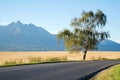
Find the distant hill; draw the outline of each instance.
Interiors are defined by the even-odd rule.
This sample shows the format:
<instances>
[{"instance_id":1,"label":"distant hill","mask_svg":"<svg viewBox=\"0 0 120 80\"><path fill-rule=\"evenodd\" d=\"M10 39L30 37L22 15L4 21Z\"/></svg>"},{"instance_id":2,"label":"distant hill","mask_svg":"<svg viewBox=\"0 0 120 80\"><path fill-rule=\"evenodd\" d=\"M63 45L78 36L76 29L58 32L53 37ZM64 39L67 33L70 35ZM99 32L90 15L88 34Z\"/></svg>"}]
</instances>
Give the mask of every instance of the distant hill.
<instances>
[{"instance_id":1,"label":"distant hill","mask_svg":"<svg viewBox=\"0 0 120 80\"><path fill-rule=\"evenodd\" d=\"M56 35L53 35L49 33L49 32L42 28L34 25L34 24L30 23L32 24L24 24L19 21L15 22L13 22L7 25L1 26L0 27L0 51L48 51L55 50L59 51L64 50L64 43L62 40L59 46L57 40ZM109 40L106 40L102 42L98 45L98 50L103 51L120 51L120 44L117 43Z\"/></svg>"},{"instance_id":2,"label":"distant hill","mask_svg":"<svg viewBox=\"0 0 120 80\"><path fill-rule=\"evenodd\" d=\"M100 43L98 46L98 50L103 51L120 51L120 44L110 40L105 40L101 42Z\"/></svg>"}]
</instances>

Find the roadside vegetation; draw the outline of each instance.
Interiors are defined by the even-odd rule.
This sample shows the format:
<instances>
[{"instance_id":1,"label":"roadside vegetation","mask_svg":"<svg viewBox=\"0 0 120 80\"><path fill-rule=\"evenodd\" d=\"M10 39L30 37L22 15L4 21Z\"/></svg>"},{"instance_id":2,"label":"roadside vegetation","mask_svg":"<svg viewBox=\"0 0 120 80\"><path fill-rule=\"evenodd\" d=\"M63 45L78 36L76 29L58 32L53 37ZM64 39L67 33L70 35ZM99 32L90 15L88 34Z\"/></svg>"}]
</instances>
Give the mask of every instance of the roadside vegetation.
<instances>
[{"instance_id":1,"label":"roadside vegetation","mask_svg":"<svg viewBox=\"0 0 120 80\"><path fill-rule=\"evenodd\" d=\"M0 52L0 66L10 66L23 65L36 64L47 63L62 62L68 62L75 61L73 62L83 61L83 60L82 56L85 55L81 52L77 53L71 53L71 54L68 52L61 52L55 51L57 52L53 51L55 52ZM86 61L90 61L105 60L120 60L120 52L100 52L92 51L88 51L86 59Z\"/></svg>"},{"instance_id":2,"label":"roadside vegetation","mask_svg":"<svg viewBox=\"0 0 120 80\"><path fill-rule=\"evenodd\" d=\"M107 58L103 57L101 57L101 56L97 58L93 57L90 59L95 61L104 60L120 60L120 58L112 59Z\"/></svg>"},{"instance_id":3,"label":"roadside vegetation","mask_svg":"<svg viewBox=\"0 0 120 80\"><path fill-rule=\"evenodd\" d=\"M120 80L120 64L119 64L117 65L116 65L110 68L99 73L97 74L99 75L97 75L93 78L89 80Z\"/></svg>"},{"instance_id":4,"label":"roadside vegetation","mask_svg":"<svg viewBox=\"0 0 120 80\"><path fill-rule=\"evenodd\" d=\"M3 67L15 66L26 65L39 64L48 63L52 63L65 62L79 62L84 60L68 60L66 56L62 57L51 57L43 59L42 57L31 57L30 55L27 59L27 61L26 61L23 59L16 59L3 62L5 63L1 65L0 66ZM113 59L109 59L101 57L95 58L94 57L90 60L86 60L89 61L94 61L107 60L120 60L120 58Z\"/></svg>"},{"instance_id":5,"label":"roadside vegetation","mask_svg":"<svg viewBox=\"0 0 120 80\"><path fill-rule=\"evenodd\" d=\"M52 63L59 62L63 62L67 61L67 57L51 57L44 59L43 59L40 57L33 57L29 56L31 57L28 57L28 59L26 63L23 59L17 59L10 61L5 61L4 64L0 65L3 67L11 66L24 65L34 64L47 63Z\"/></svg>"}]
</instances>

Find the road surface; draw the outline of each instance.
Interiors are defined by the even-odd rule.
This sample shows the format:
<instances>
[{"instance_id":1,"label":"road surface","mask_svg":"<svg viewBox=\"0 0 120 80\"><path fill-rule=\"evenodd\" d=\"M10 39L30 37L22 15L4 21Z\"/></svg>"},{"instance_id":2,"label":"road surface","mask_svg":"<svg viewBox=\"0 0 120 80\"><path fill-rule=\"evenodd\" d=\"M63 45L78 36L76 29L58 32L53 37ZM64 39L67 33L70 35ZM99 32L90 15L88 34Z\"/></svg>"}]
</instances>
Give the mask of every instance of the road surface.
<instances>
[{"instance_id":1,"label":"road surface","mask_svg":"<svg viewBox=\"0 0 120 80\"><path fill-rule=\"evenodd\" d=\"M88 80L83 77L90 77L88 76L92 73L98 72L103 69L108 67L109 66L114 65L120 63L120 59L119 61L96 61L80 62L76 62L60 63L53 63L45 64L29 65L20 66L8 67L3 67L5 68L1 67L0 70L0 80Z\"/></svg>"}]
</instances>

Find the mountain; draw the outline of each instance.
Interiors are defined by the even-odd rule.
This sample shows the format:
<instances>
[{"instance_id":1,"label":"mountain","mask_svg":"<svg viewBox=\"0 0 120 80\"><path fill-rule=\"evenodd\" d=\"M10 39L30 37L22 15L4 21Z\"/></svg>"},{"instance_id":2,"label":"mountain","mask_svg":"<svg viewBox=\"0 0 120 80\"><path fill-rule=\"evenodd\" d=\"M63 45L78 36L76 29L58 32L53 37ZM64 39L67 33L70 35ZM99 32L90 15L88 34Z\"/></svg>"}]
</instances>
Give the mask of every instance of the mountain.
<instances>
[{"instance_id":1,"label":"mountain","mask_svg":"<svg viewBox=\"0 0 120 80\"><path fill-rule=\"evenodd\" d=\"M110 40L105 40L101 42L100 43L98 46L98 50L101 51L120 51L120 44Z\"/></svg>"},{"instance_id":2,"label":"mountain","mask_svg":"<svg viewBox=\"0 0 120 80\"><path fill-rule=\"evenodd\" d=\"M56 35L53 35L49 33L49 32L42 28L34 25L34 24L30 23L32 24L24 24L19 21L15 22L13 22L7 25L2 26L1 24L0 29L0 51L43 51L58 50L60 51L65 49L64 45L64 41L62 40L59 46L57 40ZM106 40L101 42L100 43L98 46L98 50L101 51L120 51L120 44L117 43L110 40Z\"/></svg>"},{"instance_id":3,"label":"mountain","mask_svg":"<svg viewBox=\"0 0 120 80\"><path fill-rule=\"evenodd\" d=\"M23 24L19 21L15 22L17 23L13 22L9 24L4 26L0 26L0 51L34 51L49 50L61 50L61 49L58 45L57 41L56 36L51 34L47 31L40 27L38 27L33 24Z\"/></svg>"}]
</instances>

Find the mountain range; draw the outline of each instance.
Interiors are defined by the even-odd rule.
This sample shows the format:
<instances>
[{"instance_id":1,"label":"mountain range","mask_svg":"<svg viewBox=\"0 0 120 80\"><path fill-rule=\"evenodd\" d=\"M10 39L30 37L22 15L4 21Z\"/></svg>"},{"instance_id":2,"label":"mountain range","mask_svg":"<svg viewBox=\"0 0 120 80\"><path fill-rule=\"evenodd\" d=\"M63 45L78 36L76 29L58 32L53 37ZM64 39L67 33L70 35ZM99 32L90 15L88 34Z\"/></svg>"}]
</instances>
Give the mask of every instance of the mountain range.
<instances>
[{"instance_id":1,"label":"mountain range","mask_svg":"<svg viewBox=\"0 0 120 80\"><path fill-rule=\"evenodd\" d=\"M105 40L101 42L100 42L98 46L98 50L101 51L120 51L120 44L116 42L109 40Z\"/></svg>"},{"instance_id":2,"label":"mountain range","mask_svg":"<svg viewBox=\"0 0 120 80\"><path fill-rule=\"evenodd\" d=\"M41 27L39 27L31 23L32 24L24 24L19 21L15 22L13 22L7 25L1 25L0 28L0 51L52 51L50 50L54 51L56 50L58 51L65 50L64 44L63 40L58 46L58 42L56 37L57 36L50 33ZM104 40L106 41L102 41L98 46L98 50L103 51L120 51L120 44L117 43L110 40Z\"/></svg>"}]
</instances>

